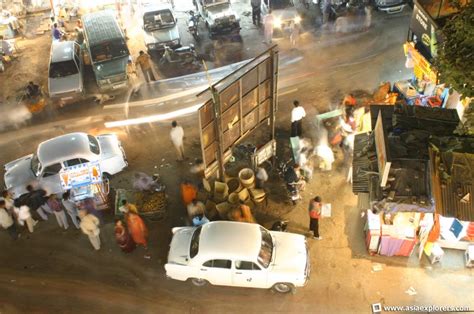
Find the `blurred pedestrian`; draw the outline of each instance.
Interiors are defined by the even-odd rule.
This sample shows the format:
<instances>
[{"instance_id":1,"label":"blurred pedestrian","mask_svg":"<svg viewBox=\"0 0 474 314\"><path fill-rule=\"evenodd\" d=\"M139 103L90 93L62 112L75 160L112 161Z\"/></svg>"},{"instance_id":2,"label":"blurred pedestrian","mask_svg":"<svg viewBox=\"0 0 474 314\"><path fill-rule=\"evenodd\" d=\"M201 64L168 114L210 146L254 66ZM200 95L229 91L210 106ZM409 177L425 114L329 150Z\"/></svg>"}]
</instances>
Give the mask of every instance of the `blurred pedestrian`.
<instances>
[{"instance_id":1,"label":"blurred pedestrian","mask_svg":"<svg viewBox=\"0 0 474 314\"><path fill-rule=\"evenodd\" d=\"M261 0L251 0L252 14L252 18L253 24L257 26L258 27L260 26L261 12Z\"/></svg>"},{"instance_id":2,"label":"blurred pedestrian","mask_svg":"<svg viewBox=\"0 0 474 314\"><path fill-rule=\"evenodd\" d=\"M178 157L177 161L183 161L185 157L184 156L184 148L183 144L184 136L184 131L182 127L178 125L177 121L172 121L172 127L170 133L170 137L173 144L177 151L177 155Z\"/></svg>"},{"instance_id":3,"label":"blurred pedestrian","mask_svg":"<svg viewBox=\"0 0 474 314\"><path fill-rule=\"evenodd\" d=\"M147 248L148 230L144 222L140 216L132 212L128 212L125 216L126 220L126 224L129 231L134 242L138 245L142 245L146 250Z\"/></svg>"},{"instance_id":4,"label":"blurred pedestrian","mask_svg":"<svg viewBox=\"0 0 474 314\"><path fill-rule=\"evenodd\" d=\"M146 81L148 84L150 81L156 81L152 68L151 59L150 55L149 55L143 51L140 51L136 61L140 66L141 68Z\"/></svg>"},{"instance_id":5,"label":"blurred pedestrian","mask_svg":"<svg viewBox=\"0 0 474 314\"><path fill-rule=\"evenodd\" d=\"M273 31L274 23L274 19L271 8L266 16L265 14L264 21L264 34L265 38L264 42L268 44L270 44L272 43Z\"/></svg>"},{"instance_id":6,"label":"blurred pedestrian","mask_svg":"<svg viewBox=\"0 0 474 314\"><path fill-rule=\"evenodd\" d=\"M62 206L61 207L61 203L58 199L55 194L51 194L48 199L47 203L49 207L53 210L53 212L55 215L59 226L64 229L67 230L69 226L67 221L66 214Z\"/></svg>"},{"instance_id":7,"label":"blurred pedestrian","mask_svg":"<svg viewBox=\"0 0 474 314\"><path fill-rule=\"evenodd\" d=\"M2 193L3 200L5 201L5 208L12 214L14 214L14 201L11 195L8 191L9 190L4 190Z\"/></svg>"},{"instance_id":8,"label":"blurred pedestrian","mask_svg":"<svg viewBox=\"0 0 474 314\"><path fill-rule=\"evenodd\" d=\"M52 214L53 212L46 203L47 201L46 191L42 189L35 190L30 184L26 188L28 192L22 195L16 199L14 204L16 208L24 205L28 206L32 211L36 211L40 217L44 220L48 220L48 217L46 213Z\"/></svg>"},{"instance_id":9,"label":"blurred pedestrian","mask_svg":"<svg viewBox=\"0 0 474 314\"><path fill-rule=\"evenodd\" d=\"M16 240L18 237L17 229L12 216L9 212L5 207L5 202L4 200L0 200L0 224L8 233L12 239Z\"/></svg>"},{"instance_id":10,"label":"blurred pedestrian","mask_svg":"<svg viewBox=\"0 0 474 314\"><path fill-rule=\"evenodd\" d=\"M302 133L302 120L306 115L305 109L301 106L300 105L298 100L294 100L293 104L294 106L291 113L291 137L297 137L295 136L301 137Z\"/></svg>"},{"instance_id":11,"label":"blurred pedestrian","mask_svg":"<svg viewBox=\"0 0 474 314\"><path fill-rule=\"evenodd\" d=\"M132 61L133 60L128 60L127 67L127 73L129 81L131 91L131 95L136 95L138 92L138 85L137 80L138 76L135 65L134 64ZM128 117L128 106L125 108L127 109L126 113L126 117Z\"/></svg>"},{"instance_id":12,"label":"blurred pedestrian","mask_svg":"<svg viewBox=\"0 0 474 314\"><path fill-rule=\"evenodd\" d=\"M195 216L204 214L205 210L205 205L201 202L196 199L194 199L187 205L187 209L188 217L192 220Z\"/></svg>"},{"instance_id":13,"label":"blurred pedestrian","mask_svg":"<svg viewBox=\"0 0 474 314\"><path fill-rule=\"evenodd\" d=\"M114 231L115 235L115 238L117 243L123 252L128 253L129 253L135 249L136 245L127 229L126 228L123 224L121 220L116 220Z\"/></svg>"},{"instance_id":14,"label":"blurred pedestrian","mask_svg":"<svg viewBox=\"0 0 474 314\"><path fill-rule=\"evenodd\" d=\"M30 208L26 205L22 205L22 206L14 208L15 212L17 216L18 223L22 226L26 223L29 232L32 233L34 232L34 227L38 222L33 219L31 215Z\"/></svg>"},{"instance_id":15,"label":"blurred pedestrian","mask_svg":"<svg viewBox=\"0 0 474 314\"><path fill-rule=\"evenodd\" d=\"M256 177L257 181L256 184L256 188L261 189L263 189L265 185L265 182L269 179L267 171L262 167L258 167L257 170Z\"/></svg>"},{"instance_id":16,"label":"blurred pedestrian","mask_svg":"<svg viewBox=\"0 0 474 314\"><path fill-rule=\"evenodd\" d=\"M309 230L313 232L313 238L319 240L323 239L322 238L319 234L319 220L321 217L322 204L322 200L320 196L316 196L315 198L310 200L309 205L309 209L308 207L310 220Z\"/></svg>"},{"instance_id":17,"label":"blurred pedestrian","mask_svg":"<svg viewBox=\"0 0 474 314\"><path fill-rule=\"evenodd\" d=\"M61 202L66 211L70 217L74 225L78 230L80 227L78 219L78 209L76 205L70 198L70 193L68 190L67 192L63 194L63 197Z\"/></svg>"},{"instance_id":18,"label":"blurred pedestrian","mask_svg":"<svg viewBox=\"0 0 474 314\"><path fill-rule=\"evenodd\" d=\"M291 22L291 27L290 40L292 47L292 49L296 49L296 47L298 43L300 32L300 25L294 21Z\"/></svg>"},{"instance_id":19,"label":"blurred pedestrian","mask_svg":"<svg viewBox=\"0 0 474 314\"><path fill-rule=\"evenodd\" d=\"M82 232L88 236L90 242L95 250L99 250L101 246L100 235L99 223L99 219L95 216L91 214L88 214L86 210L79 210L79 216L81 219L80 225Z\"/></svg>"}]
</instances>

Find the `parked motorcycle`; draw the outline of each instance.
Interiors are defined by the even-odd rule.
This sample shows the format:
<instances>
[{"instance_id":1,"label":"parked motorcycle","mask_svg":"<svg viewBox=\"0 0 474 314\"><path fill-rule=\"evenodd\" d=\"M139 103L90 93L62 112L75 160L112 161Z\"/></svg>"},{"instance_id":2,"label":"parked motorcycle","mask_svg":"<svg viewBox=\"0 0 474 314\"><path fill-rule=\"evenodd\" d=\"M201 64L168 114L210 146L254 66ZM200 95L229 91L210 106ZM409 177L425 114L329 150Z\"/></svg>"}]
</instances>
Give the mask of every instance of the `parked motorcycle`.
<instances>
[{"instance_id":1,"label":"parked motorcycle","mask_svg":"<svg viewBox=\"0 0 474 314\"><path fill-rule=\"evenodd\" d=\"M198 31L199 26L200 14L198 13L193 13L195 12L191 10L187 12L189 15L188 26L188 30L192 35L196 41L199 41L199 29Z\"/></svg>"},{"instance_id":2,"label":"parked motorcycle","mask_svg":"<svg viewBox=\"0 0 474 314\"><path fill-rule=\"evenodd\" d=\"M166 46L162 57L159 61L160 65L166 66L171 65L179 67L192 66L200 67L201 66L198 55L193 44L188 45L190 46L183 46L179 48L175 49L169 48L171 47Z\"/></svg>"},{"instance_id":3,"label":"parked motorcycle","mask_svg":"<svg viewBox=\"0 0 474 314\"><path fill-rule=\"evenodd\" d=\"M288 161L279 163L278 172L281 178L285 181L285 185L288 193L288 197L294 206L295 204L296 206L297 201L301 199L300 190L301 192L302 186L301 181L296 182L291 178L294 174L290 175L290 172L294 170L292 168L290 165L291 160Z\"/></svg>"}]
</instances>

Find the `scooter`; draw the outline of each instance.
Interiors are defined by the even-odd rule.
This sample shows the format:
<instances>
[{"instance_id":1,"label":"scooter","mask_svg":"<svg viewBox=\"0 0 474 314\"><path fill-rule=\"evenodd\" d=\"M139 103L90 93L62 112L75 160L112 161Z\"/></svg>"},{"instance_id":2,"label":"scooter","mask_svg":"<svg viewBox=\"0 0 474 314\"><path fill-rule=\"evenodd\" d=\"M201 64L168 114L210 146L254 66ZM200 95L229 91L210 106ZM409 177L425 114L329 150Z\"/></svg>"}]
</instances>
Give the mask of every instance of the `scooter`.
<instances>
[{"instance_id":1,"label":"scooter","mask_svg":"<svg viewBox=\"0 0 474 314\"><path fill-rule=\"evenodd\" d=\"M162 65L174 65L179 67L186 66L190 65L200 67L200 63L196 61L198 61L198 55L193 44L188 45L190 46L185 46L175 49L165 46L164 54L163 55L159 62L161 66Z\"/></svg>"},{"instance_id":2,"label":"scooter","mask_svg":"<svg viewBox=\"0 0 474 314\"><path fill-rule=\"evenodd\" d=\"M192 35L196 41L199 41L199 32L198 27L199 25L200 15L199 13L195 14L194 11L191 10L187 12L190 16L188 22L188 30Z\"/></svg>"}]
</instances>

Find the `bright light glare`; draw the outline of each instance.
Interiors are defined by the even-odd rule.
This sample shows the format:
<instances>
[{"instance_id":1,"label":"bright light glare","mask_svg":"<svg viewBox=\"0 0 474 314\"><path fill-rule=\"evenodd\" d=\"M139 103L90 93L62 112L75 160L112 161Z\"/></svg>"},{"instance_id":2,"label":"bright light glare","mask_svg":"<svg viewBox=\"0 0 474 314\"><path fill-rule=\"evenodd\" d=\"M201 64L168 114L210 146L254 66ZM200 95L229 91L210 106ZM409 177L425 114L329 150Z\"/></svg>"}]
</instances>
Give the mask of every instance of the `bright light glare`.
<instances>
[{"instance_id":1,"label":"bright light glare","mask_svg":"<svg viewBox=\"0 0 474 314\"><path fill-rule=\"evenodd\" d=\"M280 17L275 17L273 23L273 27L276 28L280 28L282 24L282 21Z\"/></svg>"},{"instance_id":2,"label":"bright light glare","mask_svg":"<svg viewBox=\"0 0 474 314\"><path fill-rule=\"evenodd\" d=\"M300 16L296 16L294 20L295 23L298 24L301 22L301 17Z\"/></svg>"},{"instance_id":3,"label":"bright light glare","mask_svg":"<svg viewBox=\"0 0 474 314\"><path fill-rule=\"evenodd\" d=\"M193 106L166 113L148 116L132 119L122 120L120 121L106 122L105 125L108 128L126 126L135 125L160 121L171 119L185 115L193 113L199 109L203 105L202 103Z\"/></svg>"}]
</instances>

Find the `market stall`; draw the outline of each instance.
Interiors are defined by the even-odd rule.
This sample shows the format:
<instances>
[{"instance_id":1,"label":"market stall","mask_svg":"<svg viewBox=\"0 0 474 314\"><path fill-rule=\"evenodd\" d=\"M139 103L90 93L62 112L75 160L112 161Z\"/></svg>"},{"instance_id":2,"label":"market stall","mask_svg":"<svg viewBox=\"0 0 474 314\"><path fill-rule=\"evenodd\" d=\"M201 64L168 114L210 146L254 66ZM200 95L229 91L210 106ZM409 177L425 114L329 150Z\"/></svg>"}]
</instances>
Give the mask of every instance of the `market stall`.
<instances>
[{"instance_id":1,"label":"market stall","mask_svg":"<svg viewBox=\"0 0 474 314\"><path fill-rule=\"evenodd\" d=\"M108 209L109 180L103 180L102 171L101 173L99 162L88 162L64 168L60 172L61 185L64 191L71 190L71 200L78 204L87 199L93 201L96 209L101 210Z\"/></svg>"}]
</instances>

